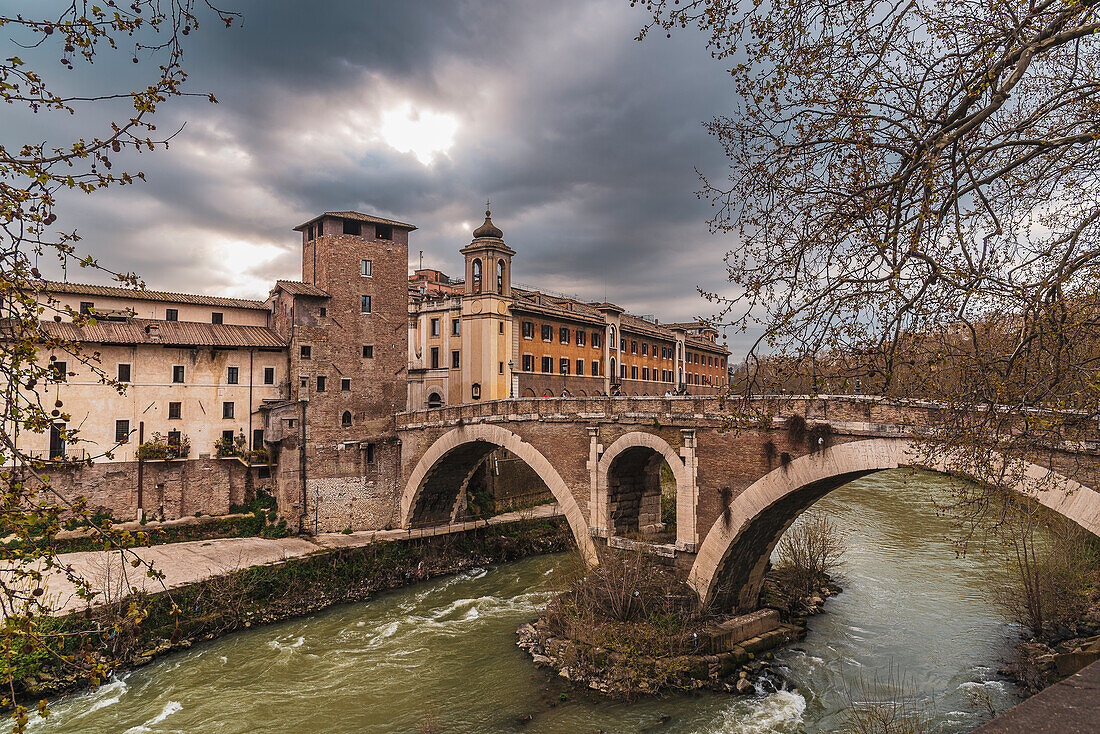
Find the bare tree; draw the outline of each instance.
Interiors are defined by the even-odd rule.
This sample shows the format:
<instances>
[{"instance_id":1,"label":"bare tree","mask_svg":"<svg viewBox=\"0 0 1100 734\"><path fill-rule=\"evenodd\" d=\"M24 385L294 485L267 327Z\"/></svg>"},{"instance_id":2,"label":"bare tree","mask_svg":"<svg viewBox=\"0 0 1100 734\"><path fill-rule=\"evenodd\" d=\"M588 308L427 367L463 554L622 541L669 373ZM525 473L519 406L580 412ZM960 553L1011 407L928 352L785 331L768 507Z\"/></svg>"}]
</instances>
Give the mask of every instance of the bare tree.
<instances>
[{"instance_id":1,"label":"bare tree","mask_svg":"<svg viewBox=\"0 0 1100 734\"><path fill-rule=\"evenodd\" d=\"M106 384L123 389L98 367L98 354L77 342L56 336L43 324L68 318L79 327L95 321L97 313L80 313L44 295L40 260L52 259L105 273L124 285L142 287L135 274L114 272L78 250L79 234L58 215L58 194L63 191L91 194L107 188L131 185L145 177L140 171L122 170L134 154L165 148L173 135L158 133L152 116L168 99L189 95L183 63L184 39L199 27L200 16L229 27L238 15L215 8L209 0L100 0L69 0L40 8L32 2L25 13L0 12L0 24L9 46L0 63L0 99L16 108L56 119L66 131L64 140L12 139L10 131L0 143L0 385L5 409L0 428L0 533L6 538L0 571L0 655L7 664L8 706L15 705L14 659L40 651L79 669L95 681L111 668L110 655L100 657L94 645L74 642L79 633L60 634L39 621L50 613L45 586L50 575L66 575L89 600L96 591L56 557L54 539L63 518L76 518L96 531L106 549L126 549L136 538L93 518L85 503L51 488L49 474L97 457L72 458L31 456L20 444L18 436L48 431L70 419L54 388L67 377L59 359L44 360L43 353L72 355L66 364L81 364ZM122 58L150 71L147 84L136 89L119 88L108 74L99 77L106 91L68 93L62 77L79 67L87 68L106 57ZM65 444L79 444L81 438L76 428L55 428ZM17 732L26 727L27 709L16 705L13 717ZM40 65L44 58L61 61L49 70ZM133 555L129 562L140 568L144 563ZM160 574L147 565L144 572L156 577Z\"/></svg>"}]
</instances>

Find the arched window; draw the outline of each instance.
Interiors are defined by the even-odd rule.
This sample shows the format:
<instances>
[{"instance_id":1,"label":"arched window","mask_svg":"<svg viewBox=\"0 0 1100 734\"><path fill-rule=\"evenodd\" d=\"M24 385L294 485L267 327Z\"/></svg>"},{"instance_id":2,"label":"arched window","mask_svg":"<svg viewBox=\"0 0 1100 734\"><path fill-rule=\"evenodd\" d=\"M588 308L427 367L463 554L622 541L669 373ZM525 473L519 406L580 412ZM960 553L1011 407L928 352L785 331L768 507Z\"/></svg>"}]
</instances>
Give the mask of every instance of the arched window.
<instances>
[{"instance_id":1,"label":"arched window","mask_svg":"<svg viewBox=\"0 0 1100 734\"><path fill-rule=\"evenodd\" d=\"M482 274L482 268L480 259L475 259L472 264L472 293L477 294L481 292Z\"/></svg>"},{"instance_id":2,"label":"arched window","mask_svg":"<svg viewBox=\"0 0 1100 734\"><path fill-rule=\"evenodd\" d=\"M614 379L617 374L616 369L616 359L612 356L610 364L611 365L610 370L610 376Z\"/></svg>"},{"instance_id":3,"label":"arched window","mask_svg":"<svg viewBox=\"0 0 1100 734\"><path fill-rule=\"evenodd\" d=\"M438 408L442 406L443 402L441 395L437 392L432 391L434 392L430 393L428 398L427 403L428 408Z\"/></svg>"},{"instance_id":4,"label":"arched window","mask_svg":"<svg viewBox=\"0 0 1100 734\"><path fill-rule=\"evenodd\" d=\"M609 346L612 350L615 348L616 340L616 331L613 325L610 328L610 339Z\"/></svg>"},{"instance_id":5,"label":"arched window","mask_svg":"<svg viewBox=\"0 0 1100 734\"><path fill-rule=\"evenodd\" d=\"M343 427L347 427L351 426L352 422L352 415L350 411L345 411L342 415L341 422Z\"/></svg>"},{"instance_id":6,"label":"arched window","mask_svg":"<svg viewBox=\"0 0 1100 734\"><path fill-rule=\"evenodd\" d=\"M498 294L503 294L504 290L504 283L505 261L501 259L497 261L496 278L496 288Z\"/></svg>"}]
</instances>

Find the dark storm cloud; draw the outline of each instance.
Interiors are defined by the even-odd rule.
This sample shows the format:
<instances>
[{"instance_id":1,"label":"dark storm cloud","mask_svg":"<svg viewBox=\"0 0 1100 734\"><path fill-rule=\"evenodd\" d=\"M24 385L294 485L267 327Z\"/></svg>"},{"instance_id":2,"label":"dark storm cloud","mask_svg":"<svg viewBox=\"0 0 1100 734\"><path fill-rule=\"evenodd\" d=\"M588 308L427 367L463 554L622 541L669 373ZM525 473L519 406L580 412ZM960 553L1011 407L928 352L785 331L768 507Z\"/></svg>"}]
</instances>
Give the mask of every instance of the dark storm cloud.
<instances>
[{"instance_id":1,"label":"dark storm cloud","mask_svg":"<svg viewBox=\"0 0 1100 734\"><path fill-rule=\"evenodd\" d=\"M646 16L623 0L539 2L313 2L221 0L245 13L244 28L226 31L206 22L187 50L192 90L212 90L222 102L216 106L194 99L174 102L159 115L162 131L186 125L167 150L124 162L147 172L148 183L90 197L66 197L65 219L81 229L85 248L119 269L138 271L151 287L263 296L271 279L300 277L298 243L290 228L318 211L349 208L376 212L416 223L409 257L453 273L461 270L458 252L479 220L486 195L493 198L494 219L516 252L515 279L590 298L613 300L633 311L681 321L713 311L695 290L722 286L721 254L734 243L707 233L710 205L696 200L697 168L720 176L724 165L719 147L707 137L700 123L730 107L728 75L710 59L698 35L632 40ZM401 152L381 133L384 115L405 106L411 116L447 115L455 124L453 143L425 165L413 151ZM117 70L119 80L138 79L137 67L120 58L97 63L95 71Z\"/></svg>"}]
</instances>

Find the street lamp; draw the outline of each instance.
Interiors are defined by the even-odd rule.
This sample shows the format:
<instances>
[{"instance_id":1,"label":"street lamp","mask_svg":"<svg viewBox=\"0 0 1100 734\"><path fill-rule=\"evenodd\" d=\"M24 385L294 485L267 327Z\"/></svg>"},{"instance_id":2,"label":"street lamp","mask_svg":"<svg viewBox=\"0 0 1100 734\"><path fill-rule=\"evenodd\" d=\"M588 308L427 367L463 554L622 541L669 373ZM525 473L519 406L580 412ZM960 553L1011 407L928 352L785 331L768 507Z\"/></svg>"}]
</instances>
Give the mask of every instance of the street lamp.
<instances>
[{"instance_id":1,"label":"street lamp","mask_svg":"<svg viewBox=\"0 0 1100 734\"><path fill-rule=\"evenodd\" d=\"M514 361L510 359L508 363L509 375L509 399L514 397L513 391L514 379L513 373L514 369Z\"/></svg>"}]
</instances>

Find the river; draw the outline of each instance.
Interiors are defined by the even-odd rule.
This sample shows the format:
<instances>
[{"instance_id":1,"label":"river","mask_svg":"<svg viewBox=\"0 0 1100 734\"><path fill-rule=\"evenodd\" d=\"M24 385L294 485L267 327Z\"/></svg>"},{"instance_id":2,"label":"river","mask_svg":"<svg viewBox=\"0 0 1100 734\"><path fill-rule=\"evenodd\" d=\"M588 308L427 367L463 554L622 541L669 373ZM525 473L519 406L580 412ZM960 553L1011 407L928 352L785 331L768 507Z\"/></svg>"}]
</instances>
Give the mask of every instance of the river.
<instances>
[{"instance_id":1,"label":"river","mask_svg":"<svg viewBox=\"0 0 1100 734\"><path fill-rule=\"evenodd\" d=\"M544 556L425 583L309 617L238 633L175 655L54 705L49 720L33 719L33 732L337 732L621 732L754 734L835 731L844 705L865 698L874 681L903 679L945 732L965 732L984 719L968 702L967 690L985 692L1000 712L1020 698L1017 691L994 674L1016 635L991 608L988 589L999 580L998 560L972 552L958 559L950 542L951 524L936 513L932 498L943 494L949 478L899 470L871 475L832 492L811 511L828 513L847 535L849 549L841 581L845 592L827 601L825 613L811 619L807 640L775 656L790 687L760 686L757 695L741 697L713 694L682 696L628 703L609 703L574 694L535 668L514 644L516 626L536 616L569 558Z\"/></svg>"}]
</instances>

